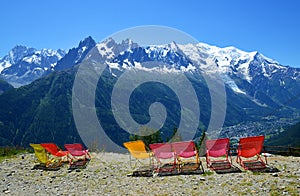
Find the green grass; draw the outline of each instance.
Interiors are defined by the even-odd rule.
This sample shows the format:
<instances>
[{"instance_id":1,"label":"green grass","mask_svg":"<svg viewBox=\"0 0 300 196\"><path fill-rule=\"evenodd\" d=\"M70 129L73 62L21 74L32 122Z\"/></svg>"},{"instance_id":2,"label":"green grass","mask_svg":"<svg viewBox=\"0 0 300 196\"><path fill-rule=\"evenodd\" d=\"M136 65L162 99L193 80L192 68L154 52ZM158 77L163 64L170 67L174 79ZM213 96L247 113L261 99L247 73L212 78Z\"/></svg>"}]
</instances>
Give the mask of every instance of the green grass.
<instances>
[{"instance_id":1,"label":"green grass","mask_svg":"<svg viewBox=\"0 0 300 196\"><path fill-rule=\"evenodd\" d=\"M285 190L287 191L289 195L296 196L298 195L297 184L298 183L293 182L295 183L292 183L288 186L287 186Z\"/></svg>"},{"instance_id":2,"label":"green grass","mask_svg":"<svg viewBox=\"0 0 300 196\"><path fill-rule=\"evenodd\" d=\"M18 147L0 147L0 162L8 158L14 157L15 155L23 153L32 152L31 150L30 152L30 150Z\"/></svg>"},{"instance_id":3,"label":"green grass","mask_svg":"<svg viewBox=\"0 0 300 196\"><path fill-rule=\"evenodd\" d=\"M290 178L294 178L295 179L299 177L296 175L290 174L285 177Z\"/></svg>"},{"instance_id":4,"label":"green grass","mask_svg":"<svg viewBox=\"0 0 300 196\"><path fill-rule=\"evenodd\" d=\"M258 171L256 171L251 174L255 175L261 175L262 173Z\"/></svg>"},{"instance_id":5,"label":"green grass","mask_svg":"<svg viewBox=\"0 0 300 196\"><path fill-rule=\"evenodd\" d=\"M240 182L240 186L251 186L254 184L252 182L247 179L244 179Z\"/></svg>"},{"instance_id":6,"label":"green grass","mask_svg":"<svg viewBox=\"0 0 300 196\"><path fill-rule=\"evenodd\" d=\"M211 171L207 171L202 175L205 176L209 176L214 174L215 173Z\"/></svg>"}]
</instances>

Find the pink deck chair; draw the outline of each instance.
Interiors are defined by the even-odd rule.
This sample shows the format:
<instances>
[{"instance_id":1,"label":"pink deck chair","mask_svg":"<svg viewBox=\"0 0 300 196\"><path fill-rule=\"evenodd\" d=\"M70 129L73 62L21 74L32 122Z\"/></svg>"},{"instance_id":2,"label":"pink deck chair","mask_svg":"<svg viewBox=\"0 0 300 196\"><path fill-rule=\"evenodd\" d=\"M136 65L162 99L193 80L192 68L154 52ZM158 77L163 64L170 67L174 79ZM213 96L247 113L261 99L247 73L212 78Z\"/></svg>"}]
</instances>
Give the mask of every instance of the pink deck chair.
<instances>
[{"instance_id":1,"label":"pink deck chair","mask_svg":"<svg viewBox=\"0 0 300 196\"><path fill-rule=\"evenodd\" d=\"M91 157L87 148L86 150L80 143L77 143L73 144L65 144L64 146L71 156L72 156L71 159L70 163L79 159L81 159L82 156L84 160L88 159L89 161L91 158Z\"/></svg>"},{"instance_id":2,"label":"pink deck chair","mask_svg":"<svg viewBox=\"0 0 300 196\"><path fill-rule=\"evenodd\" d=\"M172 171L176 169L176 157L174 151L173 151L171 143L157 143L153 144L149 144L149 146L154 155L155 159L156 158L158 165L154 167L157 172L165 172ZM172 161L169 160L171 159Z\"/></svg>"},{"instance_id":3,"label":"pink deck chair","mask_svg":"<svg viewBox=\"0 0 300 196\"><path fill-rule=\"evenodd\" d=\"M176 157L178 161L178 167L179 171L192 170L196 170L200 168L200 165L203 172L204 171L203 168L202 163L200 160L198 152L195 146L195 145L194 141L183 141L181 142L176 142L172 143L172 146L175 153Z\"/></svg>"},{"instance_id":4,"label":"pink deck chair","mask_svg":"<svg viewBox=\"0 0 300 196\"><path fill-rule=\"evenodd\" d=\"M265 155L265 161L261 158L260 154L263 148L264 141L264 137L262 134L261 136L257 136L242 138L240 138L238 147L237 152L237 158L236 160L244 169L249 170L247 169L265 168L267 164L267 159ZM254 160L253 157L257 157Z\"/></svg>"},{"instance_id":5,"label":"pink deck chair","mask_svg":"<svg viewBox=\"0 0 300 196\"><path fill-rule=\"evenodd\" d=\"M205 145L206 143L206 159L207 167L213 169L227 169L231 168L231 161L229 161L229 142L230 142L229 138L220 138L222 139L210 140L206 140Z\"/></svg>"}]
</instances>

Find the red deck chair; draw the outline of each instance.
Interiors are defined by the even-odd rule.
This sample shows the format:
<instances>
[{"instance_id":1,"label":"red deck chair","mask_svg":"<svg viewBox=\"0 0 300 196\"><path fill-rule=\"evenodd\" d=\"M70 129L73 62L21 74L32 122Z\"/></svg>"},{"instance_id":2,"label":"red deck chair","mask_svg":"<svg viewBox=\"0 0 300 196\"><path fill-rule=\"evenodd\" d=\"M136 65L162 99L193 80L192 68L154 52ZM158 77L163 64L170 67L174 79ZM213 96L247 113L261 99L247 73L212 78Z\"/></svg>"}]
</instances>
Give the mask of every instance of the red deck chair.
<instances>
[{"instance_id":1,"label":"red deck chair","mask_svg":"<svg viewBox=\"0 0 300 196\"><path fill-rule=\"evenodd\" d=\"M76 143L74 144L65 144L64 146L71 156L71 159L70 163L74 162L75 161L79 160L83 158L85 162L85 160L90 160L91 158L91 157L87 148L86 150L80 143Z\"/></svg>"},{"instance_id":2,"label":"red deck chair","mask_svg":"<svg viewBox=\"0 0 300 196\"><path fill-rule=\"evenodd\" d=\"M176 157L174 151L173 151L171 143L156 143L154 144L149 144L149 146L153 154L157 161L158 165L153 167L155 168L157 172L170 172L176 169ZM171 159L172 161L169 160Z\"/></svg>"},{"instance_id":3,"label":"red deck chair","mask_svg":"<svg viewBox=\"0 0 300 196\"><path fill-rule=\"evenodd\" d=\"M230 142L229 138L219 138L221 139L211 140L206 140L205 144L206 146L206 159L207 167L212 169L214 170L215 169L219 170L232 168L231 167L231 161L229 161L229 142Z\"/></svg>"},{"instance_id":4,"label":"red deck chair","mask_svg":"<svg viewBox=\"0 0 300 196\"><path fill-rule=\"evenodd\" d=\"M260 154L262 150L264 142L264 136L255 136L253 137L240 138L238 147L237 152L237 157L236 161L245 169L248 170L260 168L265 168L267 164L267 159L265 155L265 161L261 158ZM254 160L253 157L257 157ZM243 156L244 160L242 158Z\"/></svg>"},{"instance_id":5,"label":"red deck chair","mask_svg":"<svg viewBox=\"0 0 300 196\"><path fill-rule=\"evenodd\" d=\"M179 171L183 171L196 170L200 168L200 165L203 172L204 171L203 168L202 163L200 160L198 152L195 146L195 145L194 141L183 141L181 142L176 142L172 143L172 146L175 153L176 157L178 161L178 167Z\"/></svg>"},{"instance_id":6,"label":"red deck chair","mask_svg":"<svg viewBox=\"0 0 300 196\"><path fill-rule=\"evenodd\" d=\"M63 151L58 148L56 144L52 143L41 143L41 146L48 152L54 156L59 157L63 157L68 155L70 153L67 151Z\"/></svg>"}]
</instances>

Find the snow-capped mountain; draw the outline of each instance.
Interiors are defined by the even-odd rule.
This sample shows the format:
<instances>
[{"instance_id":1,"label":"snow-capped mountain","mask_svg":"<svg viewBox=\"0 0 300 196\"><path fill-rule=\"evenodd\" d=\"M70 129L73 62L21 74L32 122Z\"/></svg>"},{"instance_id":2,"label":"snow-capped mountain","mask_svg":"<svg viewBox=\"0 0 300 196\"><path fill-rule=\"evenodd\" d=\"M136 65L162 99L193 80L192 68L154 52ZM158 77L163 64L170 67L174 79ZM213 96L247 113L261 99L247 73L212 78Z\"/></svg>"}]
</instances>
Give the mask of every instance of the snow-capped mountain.
<instances>
[{"instance_id":1,"label":"snow-capped mountain","mask_svg":"<svg viewBox=\"0 0 300 196\"><path fill-rule=\"evenodd\" d=\"M162 45L140 47L131 40L126 40L121 43L117 43L111 38L97 45L99 52L107 63L113 75L115 70L119 71L130 68L147 70L170 71L179 71L196 75L203 72L207 74L214 73L218 73L223 80L227 88L231 90L239 96L243 96L260 106L267 107L283 108L292 106L300 110L300 69L284 66L256 51L252 52L246 52L233 47L220 48L215 46L211 46L203 43L182 45L174 42L168 44ZM161 63L152 63L150 67L148 63L149 61Z\"/></svg>"},{"instance_id":2,"label":"snow-capped mountain","mask_svg":"<svg viewBox=\"0 0 300 196\"><path fill-rule=\"evenodd\" d=\"M38 50L33 48L29 48L24 46L17 46L12 49L9 54L4 57L0 60L0 75L3 79L11 84L15 87L19 87L30 83L35 80L52 72L67 69L81 62L87 54L97 43L90 37L88 37L80 42L78 46L71 49L66 53L65 51L60 49L58 50L46 49Z\"/></svg>"},{"instance_id":3,"label":"snow-capped mountain","mask_svg":"<svg viewBox=\"0 0 300 196\"><path fill-rule=\"evenodd\" d=\"M233 47L220 48L215 46L210 46L204 43L200 43L195 45L191 44L183 45L179 45L179 47L191 60L197 64L201 64L204 58L210 57L216 62L217 68L210 65L210 67L201 66L201 68L207 71L212 70L215 72L224 73L224 74L235 73L242 77L250 83L255 75L252 69L256 68L261 70L256 70L256 73L262 74L267 77L271 76L279 70L286 70L288 67L280 65L279 63L271 59L266 57L260 53L256 51L250 52L246 52Z\"/></svg>"},{"instance_id":4,"label":"snow-capped mountain","mask_svg":"<svg viewBox=\"0 0 300 196\"><path fill-rule=\"evenodd\" d=\"M63 57L47 69L47 73L55 72L24 87L10 90L0 96L0 132L3 133L0 138L4 145L15 145L26 146L33 141L52 141L60 145L70 142L81 142L74 120L73 109L70 107L74 88L74 82L79 66L106 64L107 68L103 72L96 87L93 82L95 78L91 77L80 82L80 86L86 89L92 87L95 98L91 107L85 103L86 94L82 90L84 101L78 105L82 108L93 111L95 104L97 114L107 134L115 142L121 145L124 141L128 141L129 134L120 127L115 119L111 100L113 91L118 81L127 70L141 69L146 71L161 72L167 74L171 72L183 72L191 82L196 94L199 99L201 128L206 129L211 121L212 112L210 90L208 86L203 79L202 74L205 73L209 76L218 72L226 86L226 116L222 127L230 127L222 134L227 137L226 133L234 131L233 135L238 136L264 134L269 135L275 133L282 127L287 125L284 119L288 119L291 123L300 118L300 69L281 65L257 52L245 52L233 47L221 48L201 43L184 45L173 42L165 45L141 46L128 39L118 43L111 38L97 44L89 37L81 42L78 47L72 49ZM171 136L174 127L178 127L181 117L181 110L180 103L173 91L164 85L149 83L140 86L130 95L130 111L138 122L145 123L149 121L149 106L153 103L159 101L166 107L167 115L166 122L160 130L166 138ZM23 47L19 47L20 54L16 48L1 60L2 74L12 70L11 75L16 75L26 65L40 62L39 58L43 52ZM127 83L121 83L120 87L123 93L130 87ZM93 126L84 126L86 131L96 131ZM198 129L195 137L201 135L202 131ZM175 77L174 82L179 82Z\"/></svg>"},{"instance_id":5,"label":"snow-capped mountain","mask_svg":"<svg viewBox=\"0 0 300 196\"><path fill-rule=\"evenodd\" d=\"M284 73L288 71L293 73L292 75L292 79L299 80L299 69L281 65L277 62L267 57L256 51L250 52L246 52L233 47L221 48L202 43L194 44L188 44L184 45L173 42L169 44L152 46L141 47L129 39L119 44L112 39L110 37L109 39L97 45L99 51L102 56L108 59L113 59L113 61L109 61L109 66L114 68L117 61L120 65L126 60L133 62L131 64L134 68L134 62L156 61L165 63L169 65L169 68L175 68L184 72L199 69L207 73L214 73L225 74L229 76L233 74L251 83L256 76L261 75L265 77L270 78L278 72ZM132 42L133 48L125 45ZM129 47L129 49L120 51L119 48L125 48ZM190 67L190 70L185 68Z\"/></svg>"},{"instance_id":6,"label":"snow-capped mountain","mask_svg":"<svg viewBox=\"0 0 300 196\"><path fill-rule=\"evenodd\" d=\"M4 57L0 60L0 74L3 70L4 69L10 67L11 65L16 63L22 59L24 57L35 52L35 49L33 48L28 48L25 46L21 46L19 45L15 47L9 52L9 54Z\"/></svg>"},{"instance_id":7,"label":"snow-capped mountain","mask_svg":"<svg viewBox=\"0 0 300 196\"><path fill-rule=\"evenodd\" d=\"M43 76L46 71L56 66L57 61L61 59L66 53L62 50L58 50L46 49L38 50L33 48L29 48L25 46L15 46L9 53L9 54L4 57L0 61L0 74L2 78L14 86L17 87L30 83L35 80Z\"/></svg>"},{"instance_id":8,"label":"snow-capped mountain","mask_svg":"<svg viewBox=\"0 0 300 196\"><path fill-rule=\"evenodd\" d=\"M128 68L143 69L150 71L154 69L162 72L179 71L196 75L204 72L208 74L213 73L218 73L222 78L227 87L240 96L245 96L249 99L262 106L270 106L279 107L292 100L292 104L300 106L300 101L296 99L300 92L300 69L284 66L256 51L250 52L246 52L233 47L229 47L221 48L203 43L193 44L178 44L174 42L164 45L140 46L133 41L128 39L118 43L111 38L97 44L90 36L79 43L78 47L70 49L67 54L61 50L53 50L47 49L39 50L22 46L17 46L10 51L9 54L0 60L0 76L5 80L16 87L24 85L52 72L71 68L76 64L80 63L95 45L104 62L106 62L113 75L116 75L116 70L121 71ZM158 63L145 63L146 62L160 62Z\"/></svg>"},{"instance_id":9,"label":"snow-capped mountain","mask_svg":"<svg viewBox=\"0 0 300 196\"><path fill-rule=\"evenodd\" d=\"M191 44L183 45L179 45L179 47L187 57L200 66L201 69L207 72L216 72L223 76L224 82L230 86L235 92L247 94L253 94L246 90L244 85L238 84L236 80L239 79L249 84L245 86L252 85L254 89L264 91L268 89L260 87L264 84L275 83L275 87L279 84L283 86L289 81L288 83L299 83L300 79L300 69L290 67L281 65L277 62L267 57L256 51L252 52L246 52L233 47L220 48L215 46L210 46L204 43L200 43L195 45ZM208 56L210 58L216 63L216 67L210 64L202 64Z\"/></svg>"},{"instance_id":10,"label":"snow-capped mountain","mask_svg":"<svg viewBox=\"0 0 300 196\"><path fill-rule=\"evenodd\" d=\"M78 46L71 49L70 49L64 57L58 61L55 67L53 67L52 72L53 70L57 71L67 69L81 62L87 54L96 44L96 43L90 36L81 41Z\"/></svg>"}]
</instances>

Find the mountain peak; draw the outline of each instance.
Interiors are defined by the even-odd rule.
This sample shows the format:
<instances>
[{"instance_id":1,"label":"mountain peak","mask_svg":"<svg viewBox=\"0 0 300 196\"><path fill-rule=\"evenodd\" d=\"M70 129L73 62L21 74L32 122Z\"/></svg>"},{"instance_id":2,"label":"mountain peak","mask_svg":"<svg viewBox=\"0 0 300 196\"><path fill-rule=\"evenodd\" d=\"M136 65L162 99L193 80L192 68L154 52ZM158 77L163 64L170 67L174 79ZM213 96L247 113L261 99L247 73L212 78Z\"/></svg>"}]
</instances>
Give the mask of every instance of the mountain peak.
<instances>
[{"instance_id":1,"label":"mountain peak","mask_svg":"<svg viewBox=\"0 0 300 196\"><path fill-rule=\"evenodd\" d=\"M130 39L121 40L123 41L121 43L117 43L113 38L109 37L109 38L97 44L97 47L99 52L101 56L107 59L112 59L122 53L126 51L132 51L132 49L140 47L139 46L139 45Z\"/></svg>"},{"instance_id":2,"label":"mountain peak","mask_svg":"<svg viewBox=\"0 0 300 196\"><path fill-rule=\"evenodd\" d=\"M257 51L252 52L255 54L254 57L255 58L262 61L263 60L265 60L270 63L275 64L280 64L278 62L272 59L265 56L261 53Z\"/></svg>"},{"instance_id":3,"label":"mountain peak","mask_svg":"<svg viewBox=\"0 0 300 196\"><path fill-rule=\"evenodd\" d=\"M15 87L19 87L28 84L37 79L43 76L49 69L55 65L58 60L62 58L66 53L62 50L57 51L50 49L46 49L36 50L36 49L18 45L11 50L8 55L6 55L4 59L0 60L0 71L1 77Z\"/></svg>"},{"instance_id":4,"label":"mountain peak","mask_svg":"<svg viewBox=\"0 0 300 196\"><path fill-rule=\"evenodd\" d=\"M127 39L122 41L120 45L125 47L125 49L131 49L139 47L139 46L137 43L133 42L134 41L128 38Z\"/></svg>"},{"instance_id":5,"label":"mountain peak","mask_svg":"<svg viewBox=\"0 0 300 196\"><path fill-rule=\"evenodd\" d=\"M31 48L21 45L16 45L13 49L9 51L9 54L5 57L3 58L7 58L4 60L8 60L11 63L16 63L20 60L26 56L33 54L36 50L35 48Z\"/></svg>"},{"instance_id":6,"label":"mountain peak","mask_svg":"<svg viewBox=\"0 0 300 196\"><path fill-rule=\"evenodd\" d=\"M130 39L128 38L124 40L122 40L122 44L126 44L130 45L134 42Z\"/></svg>"},{"instance_id":7,"label":"mountain peak","mask_svg":"<svg viewBox=\"0 0 300 196\"><path fill-rule=\"evenodd\" d=\"M86 47L92 47L90 46L94 47L96 44L95 40L90 36L89 36L84 39L85 40L80 41L78 48L79 46L79 48Z\"/></svg>"},{"instance_id":8,"label":"mountain peak","mask_svg":"<svg viewBox=\"0 0 300 196\"><path fill-rule=\"evenodd\" d=\"M28 49L28 47L23 45L17 45L10 50L14 52L17 51L24 51Z\"/></svg>"},{"instance_id":9,"label":"mountain peak","mask_svg":"<svg viewBox=\"0 0 300 196\"><path fill-rule=\"evenodd\" d=\"M168 47L172 50L177 51L179 48L176 42L174 41L172 41L172 42L168 44Z\"/></svg>"},{"instance_id":10,"label":"mountain peak","mask_svg":"<svg viewBox=\"0 0 300 196\"><path fill-rule=\"evenodd\" d=\"M81 62L87 54L96 44L95 40L90 36L87 37L79 43L78 47L75 47L69 50L67 54L62 58L58 61L54 68L54 70L58 71L59 70L67 69L71 67L75 64L77 64Z\"/></svg>"},{"instance_id":11,"label":"mountain peak","mask_svg":"<svg viewBox=\"0 0 300 196\"><path fill-rule=\"evenodd\" d=\"M36 50L35 48L31 48L21 45L16 45L15 47L10 50L8 54L1 59L0 60L0 73L5 69L9 67L13 64L15 64L22 60L25 57L33 54L37 51Z\"/></svg>"},{"instance_id":12,"label":"mountain peak","mask_svg":"<svg viewBox=\"0 0 300 196\"><path fill-rule=\"evenodd\" d=\"M112 48L116 43L114 39L111 37L109 37L109 38L103 41L102 43L106 45L108 48Z\"/></svg>"}]
</instances>

